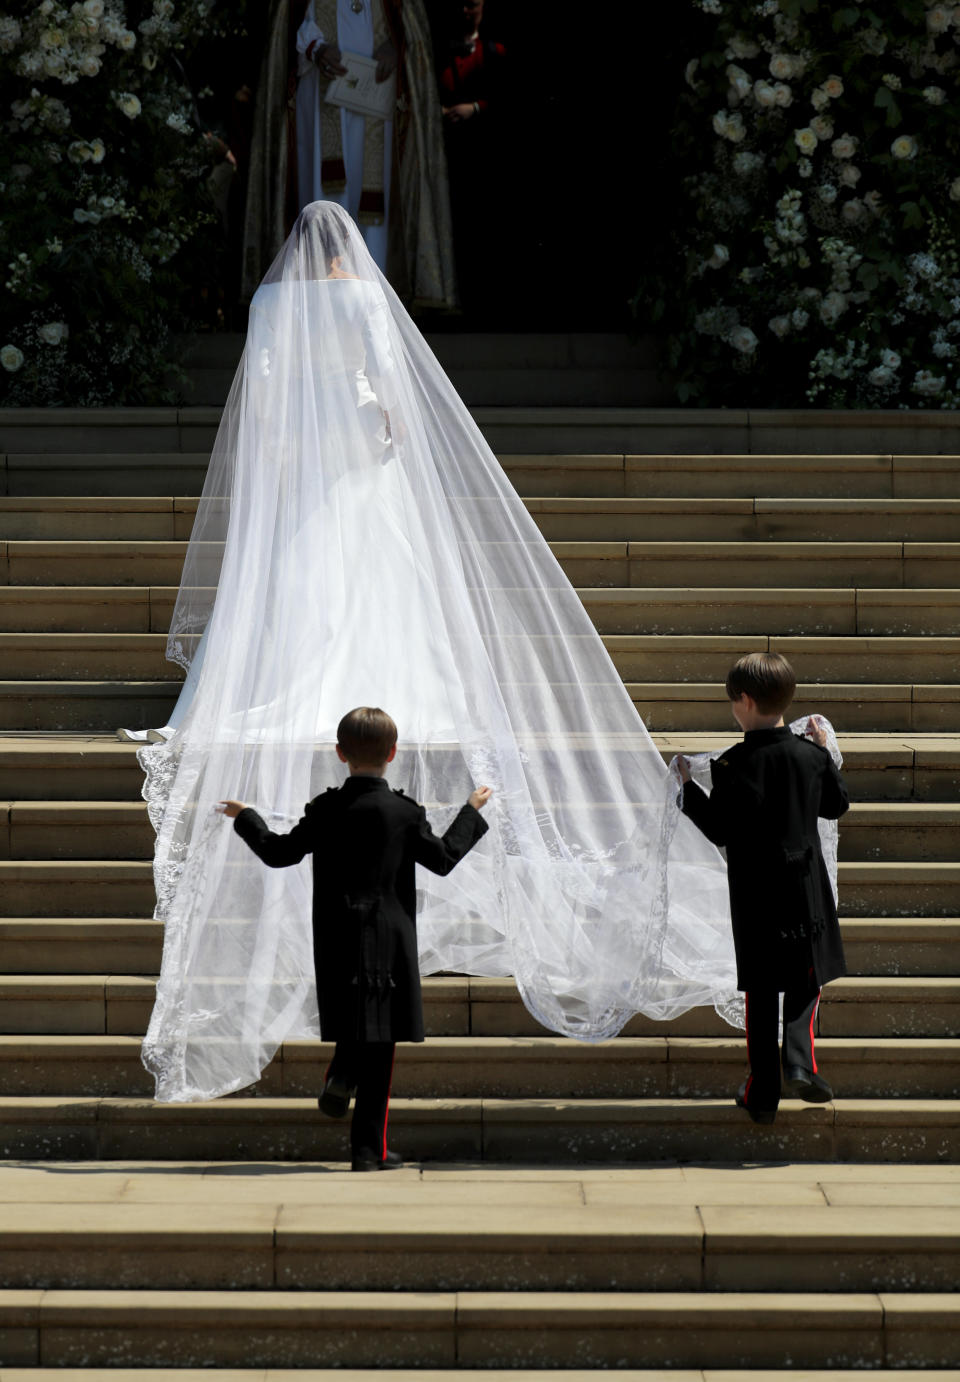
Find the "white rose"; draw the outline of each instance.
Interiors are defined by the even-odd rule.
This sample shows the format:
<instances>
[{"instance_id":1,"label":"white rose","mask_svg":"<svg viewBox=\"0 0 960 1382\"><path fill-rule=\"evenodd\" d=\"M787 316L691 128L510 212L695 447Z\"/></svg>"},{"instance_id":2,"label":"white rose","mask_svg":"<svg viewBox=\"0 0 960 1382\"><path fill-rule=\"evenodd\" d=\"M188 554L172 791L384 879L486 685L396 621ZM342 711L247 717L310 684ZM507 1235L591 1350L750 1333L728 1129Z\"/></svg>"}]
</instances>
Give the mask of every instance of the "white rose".
<instances>
[{"instance_id":1,"label":"white rose","mask_svg":"<svg viewBox=\"0 0 960 1382\"><path fill-rule=\"evenodd\" d=\"M917 157L918 147L916 140L908 135L902 135L895 139L889 148L892 154L897 160L911 160Z\"/></svg>"},{"instance_id":2,"label":"white rose","mask_svg":"<svg viewBox=\"0 0 960 1382\"><path fill-rule=\"evenodd\" d=\"M781 315L770 319L768 323L768 327L778 338L782 338L788 334L791 326L791 318L786 315Z\"/></svg>"},{"instance_id":3,"label":"white rose","mask_svg":"<svg viewBox=\"0 0 960 1382\"><path fill-rule=\"evenodd\" d=\"M832 139L834 135L834 126L831 120L821 114L810 120L810 127L814 132L819 140L824 141Z\"/></svg>"},{"instance_id":4,"label":"white rose","mask_svg":"<svg viewBox=\"0 0 960 1382\"><path fill-rule=\"evenodd\" d=\"M844 164L840 172L840 180L843 185L850 187L855 187L861 179L862 175L861 171L856 165L850 164Z\"/></svg>"},{"instance_id":5,"label":"white rose","mask_svg":"<svg viewBox=\"0 0 960 1382\"><path fill-rule=\"evenodd\" d=\"M816 88L811 95L811 103L817 111L822 111L829 103L829 98L822 88Z\"/></svg>"},{"instance_id":6,"label":"white rose","mask_svg":"<svg viewBox=\"0 0 960 1382\"><path fill-rule=\"evenodd\" d=\"M899 91L902 87L902 83L901 79L897 74L891 73L885 73L882 77L882 81L887 88L893 91Z\"/></svg>"},{"instance_id":7,"label":"white rose","mask_svg":"<svg viewBox=\"0 0 960 1382\"><path fill-rule=\"evenodd\" d=\"M89 77L96 76L100 70L101 64L99 58L90 53L86 53L81 56L79 66L82 74Z\"/></svg>"},{"instance_id":8,"label":"white rose","mask_svg":"<svg viewBox=\"0 0 960 1382\"><path fill-rule=\"evenodd\" d=\"M845 222L849 224L856 224L863 218L864 212L863 203L858 199L854 198L847 201L842 207L841 214Z\"/></svg>"},{"instance_id":9,"label":"white rose","mask_svg":"<svg viewBox=\"0 0 960 1382\"><path fill-rule=\"evenodd\" d=\"M868 382L875 387L882 387L886 386L892 382L894 377L892 370L883 366L875 368L868 373Z\"/></svg>"},{"instance_id":10,"label":"white rose","mask_svg":"<svg viewBox=\"0 0 960 1382\"><path fill-rule=\"evenodd\" d=\"M819 308L821 320L828 325L834 324L848 307L847 299L844 294L834 290L826 294L821 303Z\"/></svg>"},{"instance_id":11,"label":"white rose","mask_svg":"<svg viewBox=\"0 0 960 1382\"><path fill-rule=\"evenodd\" d=\"M930 86L923 89L922 95L929 104L938 106L943 104L946 100L946 92L943 88L936 86Z\"/></svg>"},{"instance_id":12,"label":"white rose","mask_svg":"<svg viewBox=\"0 0 960 1382\"><path fill-rule=\"evenodd\" d=\"M865 193L862 199L865 205L870 212L876 215L880 213L882 209L882 194L877 190L873 189Z\"/></svg>"},{"instance_id":13,"label":"white rose","mask_svg":"<svg viewBox=\"0 0 960 1382\"><path fill-rule=\"evenodd\" d=\"M97 19L102 18L104 11L104 5L103 0L83 0L83 12L88 18Z\"/></svg>"},{"instance_id":14,"label":"white rose","mask_svg":"<svg viewBox=\"0 0 960 1382\"><path fill-rule=\"evenodd\" d=\"M120 93L116 98L116 102L120 109L128 118L133 119L137 117L141 112L142 108L140 100L136 95L129 93Z\"/></svg>"},{"instance_id":15,"label":"white rose","mask_svg":"<svg viewBox=\"0 0 960 1382\"><path fill-rule=\"evenodd\" d=\"M43 59L43 68L45 73L50 76L56 76L63 72L64 68L64 58L57 52L48 52Z\"/></svg>"},{"instance_id":16,"label":"white rose","mask_svg":"<svg viewBox=\"0 0 960 1382\"><path fill-rule=\"evenodd\" d=\"M136 35L131 31L126 29L121 31L116 41L118 47L123 51L132 51L136 44Z\"/></svg>"},{"instance_id":17,"label":"white rose","mask_svg":"<svg viewBox=\"0 0 960 1382\"><path fill-rule=\"evenodd\" d=\"M901 356L896 352L888 348L882 352L881 359L884 366L892 370L899 368L901 361Z\"/></svg>"},{"instance_id":18,"label":"white rose","mask_svg":"<svg viewBox=\"0 0 960 1382\"><path fill-rule=\"evenodd\" d=\"M958 177L951 183L949 194L952 201L960 201L960 177Z\"/></svg>"},{"instance_id":19,"label":"white rose","mask_svg":"<svg viewBox=\"0 0 960 1382\"><path fill-rule=\"evenodd\" d=\"M759 105L763 108L773 108L776 104L776 92L774 86L770 83L764 80L759 80L754 85L753 91L754 97Z\"/></svg>"},{"instance_id":20,"label":"white rose","mask_svg":"<svg viewBox=\"0 0 960 1382\"><path fill-rule=\"evenodd\" d=\"M729 262L730 256L729 249L723 244L719 243L715 243L713 247L713 251L710 257L707 261L707 265L712 268L719 269L725 266Z\"/></svg>"},{"instance_id":21,"label":"white rose","mask_svg":"<svg viewBox=\"0 0 960 1382\"><path fill-rule=\"evenodd\" d=\"M741 354L753 354L758 344L758 339L750 328L740 325L731 332L728 338L729 344Z\"/></svg>"},{"instance_id":22,"label":"white rose","mask_svg":"<svg viewBox=\"0 0 960 1382\"><path fill-rule=\"evenodd\" d=\"M844 84L842 78L838 75L832 74L821 85L821 89L828 98L832 100L838 99L844 92Z\"/></svg>"},{"instance_id":23,"label":"white rose","mask_svg":"<svg viewBox=\"0 0 960 1382\"><path fill-rule=\"evenodd\" d=\"M752 90L752 82L745 70L735 64L729 64L725 72L732 88L740 99L746 98Z\"/></svg>"},{"instance_id":24,"label":"white rose","mask_svg":"<svg viewBox=\"0 0 960 1382\"><path fill-rule=\"evenodd\" d=\"M700 63L700 58L693 58L687 64L685 70L685 80L688 86L694 89L697 85L696 78Z\"/></svg>"},{"instance_id":25,"label":"white rose","mask_svg":"<svg viewBox=\"0 0 960 1382\"><path fill-rule=\"evenodd\" d=\"M775 54L771 57L768 70L773 77L779 80L788 80L794 75L795 67L794 60L787 54Z\"/></svg>"},{"instance_id":26,"label":"white rose","mask_svg":"<svg viewBox=\"0 0 960 1382\"><path fill-rule=\"evenodd\" d=\"M857 150L859 142L857 138L846 133L832 142L831 150L836 159L848 159L853 157Z\"/></svg>"},{"instance_id":27,"label":"white rose","mask_svg":"<svg viewBox=\"0 0 960 1382\"><path fill-rule=\"evenodd\" d=\"M15 372L20 369L24 362L24 357L22 352L16 347L11 344L7 344L0 349L0 365L9 372Z\"/></svg>"},{"instance_id":28,"label":"white rose","mask_svg":"<svg viewBox=\"0 0 960 1382\"><path fill-rule=\"evenodd\" d=\"M52 322L42 325L38 330L38 336L46 343L52 345L58 345L69 336L69 328L65 322Z\"/></svg>"},{"instance_id":29,"label":"white rose","mask_svg":"<svg viewBox=\"0 0 960 1382\"><path fill-rule=\"evenodd\" d=\"M937 5L927 11L926 19L928 32L938 34L945 32L950 25L952 16L952 12L942 5Z\"/></svg>"},{"instance_id":30,"label":"white rose","mask_svg":"<svg viewBox=\"0 0 960 1382\"><path fill-rule=\"evenodd\" d=\"M911 385L912 391L925 396L936 396L943 390L946 380L942 377L933 375L929 370L918 370Z\"/></svg>"},{"instance_id":31,"label":"white rose","mask_svg":"<svg viewBox=\"0 0 960 1382\"><path fill-rule=\"evenodd\" d=\"M98 138L96 138L89 143L91 161L97 164L101 163L104 158L106 150L103 141Z\"/></svg>"},{"instance_id":32,"label":"white rose","mask_svg":"<svg viewBox=\"0 0 960 1382\"><path fill-rule=\"evenodd\" d=\"M149 71L153 71L157 64L158 59L156 54L143 51L141 59L143 67Z\"/></svg>"},{"instance_id":33,"label":"white rose","mask_svg":"<svg viewBox=\"0 0 960 1382\"><path fill-rule=\"evenodd\" d=\"M91 151L87 144L83 141L72 141L68 147L67 154L69 161L75 164L82 164L89 160L91 156Z\"/></svg>"},{"instance_id":34,"label":"white rose","mask_svg":"<svg viewBox=\"0 0 960 1382\"><path fill-rule=\"evenodd\" d=\"M781 82L777 82L773 88L775 103L779 108L787 108L793 103L793 93L789 86Z\"/></svg>"},{"instance_id":35,"label":"white rose","mask_svg":"<svg viewBox=\"0 0 960 1382\"><path fill-rule=\"evenodd\" d=\"M806 326L809 321L809 313L799 307L791 313L791 321L794 328L801 330Z\"/></svg>"},{"instance_id":36,"label":"white rose","mask_svg":"<svg viewBox=\"0 0 960 1382\"><path fill-rule=\"evenodd\" d=\"M825 183L818 188L818 194L821 200L829 205L835 202L838 194L837 189L833 184Z\"/></svg>"},{"instance_id":37,"label":"white rose","mask_svg":"<svg viewBox=\"0 0 960 1382\"><path fill-rule=\"evenodd\" d=\"M818 140L816 135L812 128L808 127L794 130L794 140L797 147L803 154L809 154L816 150L818 144Z\"/></svg>"},{"instance_id":38,"label":"white rose","mask_svg":"<svg viewBox=\"0 0 960 1382\"><path fill-rule=\"evenodd\" d=\"M797 169L798 173L801 178L807 179L811 177L813 172L813 165L808 158L802 157L798 160Z\"/></svg>"}]
</instances>

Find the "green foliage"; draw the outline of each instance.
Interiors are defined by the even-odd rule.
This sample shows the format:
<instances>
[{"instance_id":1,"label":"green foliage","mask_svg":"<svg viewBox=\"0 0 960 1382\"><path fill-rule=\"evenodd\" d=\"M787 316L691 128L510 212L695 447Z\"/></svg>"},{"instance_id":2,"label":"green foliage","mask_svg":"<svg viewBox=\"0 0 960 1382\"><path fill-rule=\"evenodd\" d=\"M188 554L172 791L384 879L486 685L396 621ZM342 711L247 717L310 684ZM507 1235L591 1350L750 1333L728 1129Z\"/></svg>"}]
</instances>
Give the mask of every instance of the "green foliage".
<instances>
[{"instance_id":1,"label":"green foliage","mask_svg":"<svg viewBox=\"0 0 960 1382\"><path fill-rule=\"evenodd\" d=\"M186 300L184 282L200 287L212 281L220 234L206 186L215 156L196 115L196 107L181 64L218 19L211 0L83 0L68 6L56 0L18 0L0 16L0 114L4 136L0 154L0 263L7 267L0 344L0 402L7 406L85 405L174 401L176 368L173 334L197 322L197 297Z\"/></svg>"},{"instance_id":2,"label":"green foliage","mask_svg":"<svg viewBox=\"0 0 960 1382\"><path fill-rule=\"evenodd\" d=\"M680 401L716 405L796 406L815 401L839 407L955 406L960 399L960 269L957 246L960 211L960 9L917 0L886 6L805 0L691 0L684 84L674 119L675 178L660 256L644 277L633 304L639 325L657 328Z\"/></svg>"}]
</instances>

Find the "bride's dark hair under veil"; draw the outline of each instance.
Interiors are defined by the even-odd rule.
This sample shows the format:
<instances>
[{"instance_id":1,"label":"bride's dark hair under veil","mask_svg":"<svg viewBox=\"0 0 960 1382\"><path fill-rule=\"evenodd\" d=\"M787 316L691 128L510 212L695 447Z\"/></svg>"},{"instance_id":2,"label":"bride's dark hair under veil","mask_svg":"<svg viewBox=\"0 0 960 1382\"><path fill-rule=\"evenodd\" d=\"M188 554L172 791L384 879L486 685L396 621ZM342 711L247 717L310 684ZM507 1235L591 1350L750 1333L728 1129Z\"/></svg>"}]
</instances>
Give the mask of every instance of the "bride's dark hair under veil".
<instances>
[{"instance_id":1,"label":"bride's dark hair under veil","mask_svg":"<svg viewBox=\"0 0 960 1382\"><path fill-rule=\"evenodd\" d=\"M390 783L422 801L441 829L478 782L493 787L489 835L450 877L419 879L421 970L513 977L530 1012L549 1028L590 1041L611 1037L636 1012L667 1019L697 1004L735 1004L725 873L720 855L683 819L666 822L664 766L582 604L450 383L339 206L316 202L304 210L252 302L247 341L216 440L171 626L168 655L187 666L202 634L203 658L190 705L170 741L141 750L156 847L157 914L167 923L162 973L144 1055L161 1099L203 1099L252 1084L284 1038L318 1034L310 926L310 865L269 871L242 844L213 806L226 795L253 803L280 829L289 828L312 796L343 777L332 747L339 718L354 705L380 705L397 721L400 739Z\"/></svg>"}]
</instances>

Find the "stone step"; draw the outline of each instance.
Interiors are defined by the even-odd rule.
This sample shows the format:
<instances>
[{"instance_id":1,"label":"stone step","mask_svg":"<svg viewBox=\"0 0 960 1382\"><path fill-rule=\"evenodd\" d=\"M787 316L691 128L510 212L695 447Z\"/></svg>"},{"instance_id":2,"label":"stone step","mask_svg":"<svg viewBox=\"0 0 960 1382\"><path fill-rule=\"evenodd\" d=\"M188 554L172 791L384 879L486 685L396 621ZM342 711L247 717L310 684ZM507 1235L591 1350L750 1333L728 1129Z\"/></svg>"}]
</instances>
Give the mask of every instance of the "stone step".
<instances>
[{"instance_id":1,"label":"stone step","mask_svg":"<svg viewBox=\"0 0 960 1382\"><path fill-rule=\"evenodd\" d=\"M148 975L87 974L89 975L7 974L0 976L0 1030L10 1035L143 1036L153 1007L156 980ZM819 1031L824 1037L867 1038L954 1038L960 1028L960 977L849 977L835 980L825 988L818 1016ZM509 1037L542 1037L545 1031L523 1005L512 980L431 975L423 984L426 1031L432 1036ZM624 1037L732 1037L733 1029L711 1008L695 1008L667 1023L636 1016L624 1027Z\"/></svg>"},{"instance_id":2,"label":"stone step","mask_svg":"<svg viewBox=\"0 0 960 1382\"><path fill-rule=\"evenodd\" d=\"M947 473L960 450L957 419L948 411L904 410L899 411L690 409L680 407L478 406L470 410L494 451L531 454L602 453L644 457L652 455L752 457L755 468L764 473L756 458L791 456L856 459L891 483L894 462L933 457ZM0 452L16 458L24 453L75 452L208 451L221 415L219 406L148 408L16 408L0 412Z\"/></svg>"},{"instance_id":3,"label":"stone step","mask_svg":"<svg viewBox=\"0 0 960 1382\"><path fill-rule=\"evenodd\" d=\"M607 1370L562 1366L556 1371L547 1368L530 1371L511 1367L474 1369L457 1367L454 1374L449 1369L342 1368L295 1370L281 1368L253 1369L211 1367L199 1368L131 1368L110 1365L110 1382L447 1382L455 1375L459 1382L610 1382ZM618 1360L618 1377L624 1382L757 1382L757 1371L752 1368L620 1369ZM4 1368L2 1382L102 1382L102 1372L95 1368ZM857 1369L804 1369L800 1372L766 1370L766 1382L858 1382ZM944 1369L903 1370L870 1369L871 1382L956 1382L952 1373ZM518 1337L517 1348L529 1343L539 1347L538 1337L525 1327ZM650 1346L643 1334L636 1330L643 1357L649 1357ZM123 1358L130 1354L129 1336L124 1336L120 1348ZM777 1336L773 1349L781 1350L785 1345ZM826 1327L826 1321L817 1321L818 1333ZM759 1328L751 1315L749 1329ZM617 1323L614 1331L622 1339L622 1331ZM795 1343L786 1344L794 1357ZM582 1318L577 1328L586 1333ZM656 1337L662 1337L662 1328L658 1324ZM831 1336L831 1347L836 1353L836 1344ZM107 1333L100 1327L98 1336Z\"/></svg>"},{"instance_id":4,"label":"stone step","mask_svg":"<svg viewBox=\"0 0 960 1382\"><path fill-rule=\"evenodd\" d=\"M719 541L838 542L871 541L954 542L960 529L960 499L893 499L699 498L644 498L530 497L525 502L545 537L558 541ZM33 532L10 531L8 537L33 536Z\"/></svg>"},{"instance_id":5,"label":"stone step","mask_svg":"<svg viewBox=\"0 0 960 1382\"><path fill-rule=\"evenodd\" d=\"M783 1101L774 1126L754 1125L728 1096L723 1099L576 1100L456 1099L443 1100L395 1099L390 1108L390 1144L407 1160L557 1165L681 1160L695 1163L844 1161L925 1164L955 1162L960 1154L960 1102L947 1099L843 1099L822 1106ZM207 1103L163 1104L139 1097L66 1096L0 1097L0 1157L10 1160L85 1160L346 1161L348 1154L348 1122L322 1118L313 1098L228 1098ZM912 1289L954 1288L960 1262L951 1259L949 1279L939 1276L931 1241L920 1231ZM954 1254L960 1254L960 1226L941 1213L935 1220ZM890 1241L885 1233L873 1265L875 1286L882 1275ZM336 1284L345 1290L347 1269L340 1246L330 1269L344 1269ZM758 1278L764 1289L775 1290L785 1285L776 1275ZM358 1264L376 1272L377 1254L365 1251ZM794 1270L793 1252L780 1245L782 1263ZM447 1215L452 1232L463 1230L458 1214ZM608 1289L612 1273L608 1256L601 1284ZM513 1224L526 1226L528 1220L513 1207ZM580 1289L571 1276L563 1289ZM613 1276L625 1289L626 1281L617 1271ZM852 1275L843 1289L856 1289ZM915 1229L912 1210L906 1221Z\"/></svg>"},{"instance_id":6,"label":"stone step","mask_svg":"<svg viewBox=\"0 0 960 1382\"><path fill-rule=\"evenodd\" d=\"M171 679L142 681L26 680L0 681L0 731L58 733L113 733L118 726L135 727L165 725L178 695L178 683ZM864 683L800 683L790 712L797 717L818 713L826 715L841 731L851 734L874 733L960 735L960 684L886 684ZM649 732L676 736L698 731L725 732L732 725L730 707L722 683L628 681L625 686Z\"/></svg>"},{"instance_id":7,"label":"stone step","mask_svg":"<svg viewBox=\"0 0 960 1382\"><path fill-rule=\"evenodd\" d=\"M154 900L151 865L146 861L84 860L0 860L0 917L62 916L136 918L152 915ZM899 916L947 917L960 915L960 862L870 861L860 862L840 861L840 904L843 914L854 917Z\"/></svg>"},{"instance_id":8,"label":"stone step","mask_svg":"<svg viewBox=\"0 0 960 1382\"><path fill-rule=\"evenodd\" d=\"M574 496L549 498L532 496L524 500L542 532L549 540L612 541L878 541L955 542L960 522L960 499L849 499L642 497L627 498ZM172 541L189 539L198 503L196 496L40 496L0 496L0 530L6 540Z\"/></svg>"},{"instance_id":9,"label":"stone step","mask_svg":"<svg viewBox=\"0 0 960 1382\"><path fill-rule=\"evenodd\" d=\"M800 683L789 713L796 718L820 712L846 733L955 733L960 731L960 685L924 684ZM676 737L685 730L722 731L731 719L730 705L722 684L700 684L692 682L627 682L628 691L648 730ZM30 696L42 694L42 687L53 683L28 682ZM33 715L38 729L41 711L39 701Z\"/></svg>"},{"instance_id":10,"label":"stone step","mask_svg":"<svg viewBox=\"0 0 960 1382\"><path fill-rule=\"evenodd\" d=\"M577 592L601 634L679 634L779 636L960 636L960 597L955 589L777 587L580 587ZM0 630L8 632L139 633L167 631L177 591L177 586L0 586Z\"/></svg>"},{"instance_id":11,"label":"stone step","mask_svg":"<svg viewBox=\"0 0 960 1382\"><path fill-rule=\"evenodd\" d=\"M120 860L153 859L154 837L145 801L60 800L16 800L0 803L0 860ZM956 860L960 818L960 803L918 802L855 802L843 819L839 840L840 860L862 861L886 858L900 862Z\"/></svg>"},{"instance_id":12,"label":"stone step","mask_svg":"<svg viewBox=\"0 0 960 1382\"><path fill-rule=\"evenodd\" d=\"M620 428L601 425L593 436L579 423L564 432L557 423L538 424L537 410L530 410L530 423L504 435L502 423L511 410L481 409L495 428L500 421L501 445L494 430L488 430L503 468L519 493L532 498L639 499L730 499L915 500L960 498L960 455L715 453L708 442L699 454L664 450L653 427L644 454L628 454L621 445L604 451ZM182 425L178 447L176 422L158 429L91 424L18 429L19 446L0 458L0 493L15 497L55 496L154 497L158 495L198 496L202 488L220 409L188 409L197 421ZM553 430L558 444L544 445L545 433ZM579 450L573 444L577 434L584 440ZM0 415L0 442L6 430Z\"/></svg>"},{"instance_id":13,"label":"stone step","mask_svg":"<svg viewBox=\"0 0 960 1382\"><path fill-rule=\"evenodd\" d=\"M140 801L143 778L136 756L136 745L118 742L114 733L61 734L38 732L30 736L10 734L0 737L0 800L98 800ZM839 743L844 759L844 775L855 801L909 800L954 802L960 798L960 735L909 735L873 734L851 735L840 732ZM714 732L689 730L653 735L654 742L666 762L678 753L717 751L729 746L737 738L733 722Z\"/></svg>"},{"instance_id":14,"label":"stone step","mask_svg":"<svg viewBox=\"0 0 960 1382\"><path fill-rule=\"evenodd\" d=\"M800 676L815 670L821 682L955 682L960 676L960 637L793 637L703 634L605 634L602 638L621 676L628 681L643 681L724 679L732 661L747 651L778 651L788 658ZM163 633L0 633L0 661L7 680L180 681L183 674L177 665L166 661L167 636ZM548 649L554 640L543 637L534 640Z\"/></svg>"},{"instance_id":15,"label":"stone step","mask_svg":"<svg viewBox=\"0 0 960 1382\"><path fill-rule=\"evenodd\" d=\"M423 1045L400 1045L391 1089L394 1097L425 1099L492 1098L565 1099L730 1098L747 1075L746 1049L741 1033L725 1037L621 1037L598 1046L555 1037L430 1037ZM152 1096L155 1085L140 1059L140 1037L132 1035L8 1035L0 1035L0 1096ZM816 1048L818 1066L838 1098L960 1099L960 1040L953 1038L820 1038ZM271 1097L318 1097L333 1045L314 1041L288 1041L249 1092Z\"/></svg>"},{"instance_id":16,"label":"stone step","mask_svg":"<svg viewBox=\"0 0 960 1382\"><path fill-rule=\"evenodd\" d=\"M710 1292L547 1292L287 1291L274 1289L62 1290L22 1288L0 1292L0 1328L7 1340L3 1382L102 1382L105 1371L115 1382L434 1382L602 1382L613 1368L624 1382L760 1382L799 1382L850 1382L867 1368L872 1382L954 1382L955 1371L929 1371L957 1364L957 1303L948 1293Z\"/></svg>"},{"instance_id":17,"label":"stone step","mask_svg":"<svg viewBox=\"0 0 960 1382\"><path fill-rule=\"evenodd\" d=\"M801 541L621 541L554 541L549 544L568 578L577 586L654 588L662 586L852 586L956 589L960 584L960 542L849 541L827 542ZM178 585L187 544L183 541L45 540L0 542L0 583L19 586Z\"/></svg>"},{"instance_id":18,"label":"stone step","mask_svg":"<svg viewBox=\"0 0 960 1382\"><path fill-rule=\"evenodd\" d=\"M0 918L0 974L62 975L103 974L108 967L114 974L149 975L159 971L163 929L161 922L150 919L35 917L31 918ZM960 934L960 918L844 918L841 922L848 968L852 976L955 977Z\"/></svg>"},{"instance_id":19,"label":"stone step","mask_svg":"<svg viewBox=\"0 0 960 1382\"><path fill-rule=\"evenodd\" d=\"M597 628L602 634L677 634L783 636L955 636L960 634L960 598L955 590L790 587L775 585L764 587L638 587L580 588L578 594ZM25 619L13 609L5 615L4 592L0 587L0 619L11 628L10 619ZM47 606L38 600L38 612Z\"/></svg>"},{"instance_id":20,"label":"stone step","mask_svg":"<svg viewBox=\"0 0 960 1382\"><path fill-rule=\"evenodd\" d=\"M535 1197L529 1192L518 1216L519 1199L489 1188L487 1203L456 1203L452 1196L419 1187L412 1204L380 1195L368 1205L338 1197L336 1203L286 1202L281 1187L274 1187L273 1203L200 1203L193 1195L186 1203L7 1203L1 1233L6 1289L57 1291L109 1290L282 1291L325 1291L389 1292L402 1282L405 1292L521 1292L514 1308L530 1310L526 1292L604 1292L614 1302L621 1293L656 1293L661 1311L669 1310L671 1292L688 1294L686 1320L693 1300L703 1310L700 1292L895 1292L909 1275L916 1294L949 1293L960 1262L960 1205L913 1206L802 1204L741 1206L686 1203L649 1204L620 1186L586 1186L585 1202L571 1196L569 1185ZM955 1303L948 1313L956 1326L960 1312Z\"/></svg>"}]
</instances>

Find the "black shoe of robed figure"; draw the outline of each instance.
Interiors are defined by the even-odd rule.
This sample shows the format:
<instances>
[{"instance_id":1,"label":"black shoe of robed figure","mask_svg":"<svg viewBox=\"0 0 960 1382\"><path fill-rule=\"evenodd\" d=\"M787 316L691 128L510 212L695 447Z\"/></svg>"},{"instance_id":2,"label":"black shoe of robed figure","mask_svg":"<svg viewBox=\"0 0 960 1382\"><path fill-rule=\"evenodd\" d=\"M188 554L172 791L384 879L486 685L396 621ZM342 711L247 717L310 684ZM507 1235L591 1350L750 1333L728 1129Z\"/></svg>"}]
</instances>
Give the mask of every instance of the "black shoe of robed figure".
<instances>
[{"instance_id":1,"label":"black shoe of robed figure","mask_svg":"<svg viewBox=\"0 0 960 1382\"><path fill-rule=\"evenodd\" d=\"M745 1110L753 1122L759 1124L773 1124L776 1118L777 1108L767 1109L752 1106L747 1102L746 1095L747 1086L745 1082L738 1091L735 1100L737 1106Z\"/></svg>"},{"instance_id":2,"label":"black shoe of robed figure","mask_svg":"<svg viewBox=\"0 0 960 1382\"><path fill-rule=\"evenodd\" d=\"M354 1155L352 1161L352 1171L357 1172L383 1171L401 1168L404 1164L402 1158L398 1153L388 1150L382 1160L374 1154L369 1152L360 1152Z\"/></svg>"},{"instance_id":3,"label":"black shoe of robed figure","mask_svg":"<svg viewBox=\"0 0 960 1382\"><path fill-rule=\"evenodd\" d=\"M833 1100L833 1091L827 1082L818 1074L797 1066L785 1066L783 1072L783 1088L786 1095L811 1103L825 1103Z\"/></svg>"},{"instance_id":4,"label":"black shoe of robed figure","mask_svg":"<svg viewBox=\"0 0 960 1382\"><path fill-rule=\"evenodd\" d=\"M347 1113L354 1090L351 1086L335 1076L331 1076L326 1080L321 1094L318 1099L318 1104L320 1111L329 1117L336 1118L342 1117Z\"/></svg>"}]
</instances>

